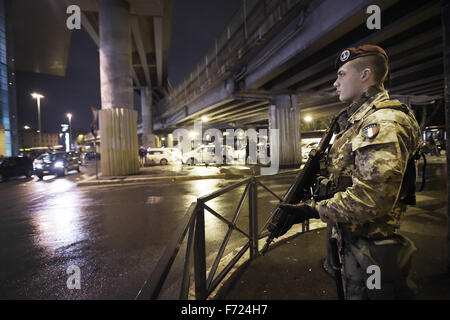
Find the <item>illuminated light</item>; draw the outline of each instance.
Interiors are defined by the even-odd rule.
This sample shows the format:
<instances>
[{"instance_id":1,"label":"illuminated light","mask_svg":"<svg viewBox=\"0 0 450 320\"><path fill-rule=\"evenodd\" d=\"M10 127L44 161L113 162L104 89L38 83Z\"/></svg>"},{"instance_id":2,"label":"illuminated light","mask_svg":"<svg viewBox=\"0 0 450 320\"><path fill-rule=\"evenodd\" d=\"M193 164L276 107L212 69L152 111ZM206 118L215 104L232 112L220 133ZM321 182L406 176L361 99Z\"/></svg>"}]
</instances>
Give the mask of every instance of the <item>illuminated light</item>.
<instances>
[{"instance_id":1,"label":"illuminated light","mask_svg":"<svg viewBox=\"0 0 450 320\"><path fill-rule=\"evenodd\" d=\"M40 99L44 98L44 96L38 93L32 93L31 96L35 99Z\"/></svg>"},{"instance_id":2,"label":"illuminated light","mask_svg":"<svg viewBox=\"0 0 450 320\"><path fill-rule=\"evenodd\" d=\"M25 125L24 128L25 130L29 130L31 128L27 125Z\"/></svg>"},{"instance_id":3,"label":"illuminated light","mask_svg":"<svg viewBox=\"0 0 450 320\"><path fill-rule=\"evenodd\" d=\"M65 138L66 148L66 152L70 152L70 147L69 134L67 133L65 133Z\"/></svg>"},{"instance_id":4,"label":"illuminated light","mask_svg":"<svg viewBox=\"0 0 450 320\"><path fill-rule=\"evenodd\" d=\"M191 138L195 138L197 134L195 131L191 131L189 134L189 135Z\"/></svg>"},{"instance_id":5,"label":"illuminated light","mask_svg":"<svg viewBox=\"0 0 450 320\"><path fill-rule=\"evenodd\" d=\"M311 122L312 121L312 117L308 115L309 116L305 116L304 120L307 122Z\"/></svg>"},{"instance_id":6,"label":"illuminated light","mask_svg":"<svg viewBox=\"0 0 450 320\"><path fill-rule=\"evenodd\" d=\"M204 122L208 122L209 120L210 119L206 116L204 116L200 119Z\"/></svg>"}]
</instances>

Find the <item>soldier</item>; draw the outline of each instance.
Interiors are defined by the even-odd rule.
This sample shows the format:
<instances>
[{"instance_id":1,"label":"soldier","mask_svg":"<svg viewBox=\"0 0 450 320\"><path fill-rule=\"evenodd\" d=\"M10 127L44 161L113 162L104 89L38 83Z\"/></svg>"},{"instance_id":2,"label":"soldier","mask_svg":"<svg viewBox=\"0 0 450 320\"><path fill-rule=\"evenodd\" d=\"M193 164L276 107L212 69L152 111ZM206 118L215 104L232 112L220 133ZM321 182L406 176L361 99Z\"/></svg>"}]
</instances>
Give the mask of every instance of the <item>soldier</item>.
<instances>
[{"instance_id":1,"label":"soldier","mask_svg":"<svg viewBox=\"0 0 450 320\"><path fill-rule=\"evenodd\" d=\"M333 83L340 100L350 105L339 115L339 130L325 160L328 176L320 178L330 185L329 198L316 203L312 201L295 205L281 204L280 207L291 212L297 216L296 223L311 218L319 218L332 226L332 236L338 240L339 255L345 299L378 299L413 298L411 283L407 280L415 247L411 241L397 233L401 215L406 209L407 204L414 204L415 171L413 158L420 145L420 128L414 116L407 106L396 100L391 100L383 85L388 73L388 56L381 47L373 45L364 45L343 50L336 60L337 80ZM378 278L370 278L374 271L379 271Z\"/></svg>"}]
</instances>

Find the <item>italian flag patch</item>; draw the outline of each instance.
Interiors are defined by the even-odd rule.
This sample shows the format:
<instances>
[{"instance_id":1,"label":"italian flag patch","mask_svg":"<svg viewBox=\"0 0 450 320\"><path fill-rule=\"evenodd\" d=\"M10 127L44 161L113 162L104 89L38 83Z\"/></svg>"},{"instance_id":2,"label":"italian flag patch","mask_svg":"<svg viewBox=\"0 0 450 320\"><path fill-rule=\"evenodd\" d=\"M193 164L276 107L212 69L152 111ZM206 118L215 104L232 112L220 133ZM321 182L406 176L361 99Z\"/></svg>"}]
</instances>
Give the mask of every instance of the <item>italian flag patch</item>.
<instances>
[{"instance_id":1,"label":"italian flag patch","mask_svg":"<svg viewBox=\"0 0 450 320\"><path fill-rule=\"evenodd\" d=\"M378 124L371 124L363 128L362 133L363 137L368 138L374 138L379 132L379 128Z\"/></svg>"}]
</instances>

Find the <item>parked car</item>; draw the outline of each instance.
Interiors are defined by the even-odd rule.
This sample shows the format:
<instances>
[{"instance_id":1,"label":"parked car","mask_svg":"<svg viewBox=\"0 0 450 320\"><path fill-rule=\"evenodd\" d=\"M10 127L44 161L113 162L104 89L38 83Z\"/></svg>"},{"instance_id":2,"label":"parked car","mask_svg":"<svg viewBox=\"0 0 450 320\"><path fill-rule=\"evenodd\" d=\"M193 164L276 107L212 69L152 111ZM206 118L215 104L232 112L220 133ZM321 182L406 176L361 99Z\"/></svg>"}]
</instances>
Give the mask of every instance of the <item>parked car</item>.
<instances>
[{"instance_id":1,"label":"parked car","mask_svg":"<svg viewBox=\"0 0 450 320\"><path fill-rule=\"evenodd\" d=\"M78 152L70 152L67 154L75 159L72 160L76 160L79 164L81 166L85 165L84 164L84 157L82 157L82 155Z\"/></svg>"},{"instance_id":2,"label":"parked car","mask_svg":"<svg viewBox=\"0 0 450 320\"><path fill-rule=\"evenodd\" d=\"M0 165L0 183L12 177L18 177L22 176L31 177L33 173L33 163L31 159L27 157L19 156L14 157L8 157L3 160Z\"/></svg>"},{"instance_id":3,"label":"parked car","mask_svg":"<svg viewBox=\"0 0 450 320\"><path fill-rule=\"evenodd\" d=\"M215 144L210 144L208 145L202 145L198 147L192 151L185 153L182 157L182 163L192 165L204 163L207 164L214 163L218 162L216 157L215 150ZM234 151L232 147L226 145L222 145L222 164L232 163L234 158Z\"/></svg>"},{"instance_id":4,"label":"parked car","mask_svg":"<svg viewBox=\"0 0 450 320\"><path fill-rule=\"evenodd\" d=\"M182 156L181 152L179 148L167 147L163 147L164 150L168 151L179 161L181 161L182 157Z\"/></svg>"},{"instance_id":5,"label":"parked car","mask_svg":"<svg viewBox=\"0 0 450 320\"><path fill-rule=\"evenodd\" d=\"M84 161L94 160L97 159L95 158L100 159L100 153L91 152L87 152L84 156Z\"/></svg>"},{"instance_id":6,"label":"parked car","mask_svg":"<svg viewBox=\"0 0 450 320\"><path fill-rule=\"evenodd\" d=\"M177 158L170 151L165 148L149 148L148 147L146 156L147 162L149 162L153 164L157 164L166 165L169 163L177 162Z\"/></svg>"},{"instance_id":7,"label":"parked car","mask_svg":"<svg viewBox=\"0 0 450 320\"><path fill-rule=\"evenodd\" d=\"M69 171L76 170L80 173L80 168L79 157L73 154L64 152L53 152L51 153L43 154L34 161L34 171L36 176L41 179L46 175L52 175L63 176L67 175Z\"/></svg>"}]
</instances>

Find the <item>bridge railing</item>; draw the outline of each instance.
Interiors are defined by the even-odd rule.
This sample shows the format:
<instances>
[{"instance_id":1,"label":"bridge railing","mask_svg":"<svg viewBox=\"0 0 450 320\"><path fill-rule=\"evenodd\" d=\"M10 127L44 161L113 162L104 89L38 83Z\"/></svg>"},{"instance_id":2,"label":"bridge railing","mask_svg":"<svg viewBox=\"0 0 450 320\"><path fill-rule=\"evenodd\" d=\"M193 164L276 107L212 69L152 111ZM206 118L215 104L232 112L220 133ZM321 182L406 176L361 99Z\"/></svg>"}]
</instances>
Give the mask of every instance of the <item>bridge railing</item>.
<instances>
[{"instance_id":1,"label":"bridge railing","mask_svg":"<svg viewBox=\"0 0 450 320\"><path fill-rule=\"evenodd\" d=\"M160 295L169 273L187 235L183 268L178 298L185 300L189 298L193 268L195 287L195 300L207 299L249 249L249 260L255 259L260 254L258 242L268 235L266 228L272 218L271 214L259 230L258 227L258 208L257 203L259 186L281 201L283 200L260 181L262 176L253 176L253 177L241 180L229 186L199 198L191 204L150 276L135 299L157 299ZM206 252L205 225L205 212L208 212L229 226L218 252ZM245 186L231 220L227 219L208 205L207 202L243 186ZM216 274L233 231L239 232L246 239L244 244L218 274ZM248 232L238 227L236 223L247 197L249 211L248 224ZM215 254L215 259L208 271L206 264L206 257ZM309 222L304 222L302 226L302 232L309 231Z\"/></svg>"},{"instance_id":2,"label":"bridge railing","mask_svg":"<svg viewBox=\"0 0 450 320\"><path fill-rule=\"evenodd\" d=\"M216 41L213 48L189 75L184 81L173 90L170 95L163 100L163 104L175 112L213 86L218 81L223 79L232 71L239 71L240 63L250 50L269 40L270 36L270 31L289 15L292 16L292 11L301 6L304 0L243 0L243 7L236 12L225 30Z\"/></svg>"}]
</instances>

